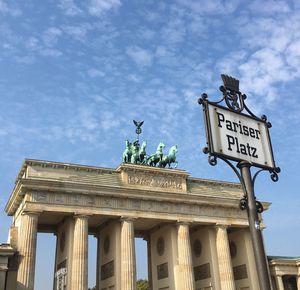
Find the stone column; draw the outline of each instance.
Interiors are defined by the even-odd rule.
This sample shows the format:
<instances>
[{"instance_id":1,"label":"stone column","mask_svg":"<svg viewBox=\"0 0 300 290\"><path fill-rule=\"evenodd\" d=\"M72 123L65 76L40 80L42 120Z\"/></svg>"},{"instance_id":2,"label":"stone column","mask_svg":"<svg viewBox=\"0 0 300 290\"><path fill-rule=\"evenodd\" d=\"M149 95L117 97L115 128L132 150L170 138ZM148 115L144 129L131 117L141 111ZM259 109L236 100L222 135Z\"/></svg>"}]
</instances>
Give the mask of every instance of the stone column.
<instances>
[{"instance_id":1,"label":"stone column","mask_svg":"<svg viewBox=\"0 0 300 290\"><path fill-rule=\"evenodd\" d=\"M298 274L297 279L297 286L298 290L300 290L300 274Z\"/></svg>"},{"instance_id":2,"label":"stone column","mask_svg":"<svg viewBox=\"0 0 300 290\"><path fill-rule=\"evenodd\" d=\"M192 259L190 239L189 232L189 225L186 223L179 223L178 226L178 234L177 238L178 252L178 272L179 276L178 282L179 280L180 289L190 290L194 290L195 288Z\"/></svg>"},{"instance_id":3,"label":"stone column","mask_svg":"<svg viewBox=\"0 0 300 290\"><path fill-rule=\"evenodd\" d=\"M284 290L284 286L282 278L282 275L280 275L276 274L276 284L277 290Z\"/></svg>"},{"instance_id":4,"label":"stone column","mask_svg":"<svg viewBox=\"0 0 300 290\"><path fill-rule=\"evenodd\" d=\"M136 267L135 254L134 233L134 229L133 220L128 218L122 218L121 223L121 290L136 290Z\"/></svg>"},{"instance_id":5,"label":"stone column","mask_svg":"<svg viewBox=\"0 0 300 290\"><path fill-rule=\"evenodd\" d=\"M17 276L17 290L33 290L34 288L35 263L36 259L36 253L37 231L38 219L39 213L31 212L22 212L19 241L19 245L18 249L20 258Z\"/></svg>"},{"instance_id":6,"label":"stone column","mask_svg":"<svg viewBox=\"0 0 300 290\"><path fill-rule=\"evenodd\" d=\"M231 257L227 232L227 226L225 225L217 225L216 228L216 245L219 268L220 283L221 289L222 290L235 290L235 285L232 267Z\"/></svg>"},{"instance_id":7,"label":"stone column","mask_svg":"<svg viewBox=\"0 0 300 290\"><path fill-rule=\"evenodd\" d=\"M73 240L72 266L71 275L72 280L70 289L75 290L87 290L88 286L88 216L82 215L75 215L74 233Z\"/></svg>"}]
</instances>

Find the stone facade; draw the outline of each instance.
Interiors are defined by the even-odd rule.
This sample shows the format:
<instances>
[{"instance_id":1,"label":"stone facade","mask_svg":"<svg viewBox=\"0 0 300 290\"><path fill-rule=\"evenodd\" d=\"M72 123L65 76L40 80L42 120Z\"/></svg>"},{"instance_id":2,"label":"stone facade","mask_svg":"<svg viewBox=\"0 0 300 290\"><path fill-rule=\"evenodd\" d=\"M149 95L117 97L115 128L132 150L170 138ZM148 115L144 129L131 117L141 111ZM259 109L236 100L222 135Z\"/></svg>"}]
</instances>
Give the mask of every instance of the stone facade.
<instances>
[{"instance_id":1,"label":"stone facade","mask_svg":"<svg viewBox=\"0 0 300 290\"><path fill-rule=\"evenodd\" d=\"M129 164L123 164L115 170L104 168L26 159L17 178L16 185L6 205L6 212L13 217L9 242L19 254L19 262L15 269L15 275L6 276L6 283L12 283L10 288L0 288L0 290L33 289L37 232L55 233L57 241L53 289L75 290L87 290L88 273L87 266L88 248L87 239L89 234L97 237L97 290L135 290L136 276L134 236L143 237L148 243L148 259L151 290L159 290L258 289L252 246L249 236L247 213L239 209L239 202L243 195L240 184L191 178L184 170L158 168ZM268 208L269 204L264 202L264 208Z\"/></svg>"},{"instance_id":2,"label":"stone facade","mask_svg":"<svg viewBox=\"0 0 300 290\"><path fill-rule=\"evenodd\" d=\"M290 290L288 289L295 290L300 289L300 257L275 257L268 257L271 277L272 285L275 290Z\"/></svg>"}]
</instances>

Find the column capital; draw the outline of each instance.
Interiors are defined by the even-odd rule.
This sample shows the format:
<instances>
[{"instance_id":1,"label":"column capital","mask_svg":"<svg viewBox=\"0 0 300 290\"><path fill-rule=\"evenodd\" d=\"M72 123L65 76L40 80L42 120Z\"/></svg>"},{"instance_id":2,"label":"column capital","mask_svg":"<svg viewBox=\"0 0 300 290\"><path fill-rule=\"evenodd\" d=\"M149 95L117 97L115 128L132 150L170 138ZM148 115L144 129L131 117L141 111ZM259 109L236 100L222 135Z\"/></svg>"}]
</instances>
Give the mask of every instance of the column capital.
<instances>
[{"instance_id":1,"label":"column capital","mask_svg":"<svg viewBox=\"0 0 300 290\"><path fill-rule=\"evenodd\" d=\"M230 225L229 224L217 223L215 224L215 228L219 229L217 228L226 229L227 230L228 229Z\"/></svg>"},{"instance_id":2,"label":"column capital","mask_svg":"<svg viewBox=\"0 0 300 290\"><path fill-rule=\"evenodd\" d=\"M29 210L25 210L20 214L23 215L30 215L37 216L37 217L41 215L42 211L35 211Z\"/></svg>"},{"instance_id":3,"label":"column capital","mask_svg":"<svg viewBox=\"0 0 300 290\"><path fill-rule=\"evenodd\" d=\"M181 220L177 220L176 224L179 225L184 225L189 226L193 223L191 221Z\"/></svg>"},{"instance_id":4,"label":"column capital","mask_svg":"<svg viewBox=\"0 0 300 290\"><path fill-rule=\"evenodd\" d=\"M75 212L73 215L74 218L84 218L88 219L91 215L92 214L84 214Z\"/></svg>"},{"instance_id":5,"label":"column capital","mask_svg":"<svg viewBox=\"0 0 300 290\"><path fill-rule=\"evenodd\" d=\"M138 218L135 217L125 216L121 216L120 218L121 222L126 221L132 221L132 222Z\"/></svg>"}]
</instances>

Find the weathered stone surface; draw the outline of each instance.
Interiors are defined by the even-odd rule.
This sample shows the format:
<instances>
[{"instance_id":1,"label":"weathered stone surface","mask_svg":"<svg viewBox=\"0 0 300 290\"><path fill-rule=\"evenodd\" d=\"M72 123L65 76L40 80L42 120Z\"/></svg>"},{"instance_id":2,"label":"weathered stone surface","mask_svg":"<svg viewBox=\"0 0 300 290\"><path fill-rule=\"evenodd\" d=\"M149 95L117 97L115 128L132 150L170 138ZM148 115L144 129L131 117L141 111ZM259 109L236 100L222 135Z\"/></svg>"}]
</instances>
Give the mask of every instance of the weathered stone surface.
<instances>
[{"instance_id":1,"label":"weathered stone surface","mask_svg":"<svg viewBox=\"0 0 300 290\"><path fill-rule=\"evenodd\" d=\"M192 258L190 239L189 232L189 224L179 223L178 228L178 242L177 240L178 248L178 259L179 277L180 284L179 289L192 290L196 289L195 288L193 269Z\"/></svg>"},{"instance_id":2,"label":"weathered stone surface","mask_svg":"<svg viewBox=\"0 0 300 290\"><path fill-rule=\"evenodd\" d=\"M231 260L227 232L227 226L225 225L217 225L216 228L216 236L217 254L219 266L219 274L220 278L221 290L235 290L235 285L234 280Z\"/></svg>"},{"instance_id":3,"label":"weathered stone surface","mask_svg":"<svg viewBox=\"0 0 300 290\"><path fill-rule=\"evenodd\" d=\"M75 219L74 232L73 250L72 261L72 281L70 289L75 290L86 290L88 286L88 216L77 215L73 218Z\"/></svg>"},{"instance_id":4,"label":"weathered stone surface","mask_svg":"<svg viewBox=\"0 0 300 290\"><path fill-rule=\"evenodd\" d=\"M87 240L88 234L93 234L98 238L97 277L97 288L108 289L134 290L136 286L136 277L134 239L135 235L151 237L149 245L150 268L154 288L163 289L185 289L190 290L207 287L208 282L216 288L231 290L234 284L230 260L226 230L221 228L214 232L215 223L237 228L248 228L247 212L239 210L239 201L243 194L238 184L192 178L183 170L167 169L123 163L117 170L96 167L35 160L27 160L22 167L12 194L6 206L7 213L14 216L14 225L11 229L10 241L24 257L18 272L19 289L28 290L33 288L36 233L37 231L57 233L57 243L55 273L64 270L67 277L65 281L66 290L87 290L87 255L88 247ZM193 255L191 251L190 232L198 229L209 228L206 249L210 249L205 256L197 252L197 266L209 265L201 277L206 277L195 282L193 270ZM28 212L40 212L39 218L35 217ZM164 248L160 245L159 240L163 240ZM21 216L27 212L28 217ZM54 280L54 288L58 284Z\"/></svg>"},{"instance_id":5,"label":"weathered stone surface","mask_svg":"<svg viewBox=\"0 0 300 290\"><path fill-rule=\"evenodd\" d=\"M136 290L136 272L135 255L134 232L133 219L123 218L121 222L121 290Z\"/></svg>"},{"instance_id":6,"label":"weathered stone surface","mask_svg":"<svg viewBox=\"0 0 300 290\"><path fill-rule=\"evenodd\" d=\"M20 261L17 276L17 290L34 290L34 278L35 270L36 250L37 229L38 219L38 214L33 212L24 212L21 218L21 227L19 231L20 234L19 239L19 243L18 248Z\"/></svg>"}]
</instances>

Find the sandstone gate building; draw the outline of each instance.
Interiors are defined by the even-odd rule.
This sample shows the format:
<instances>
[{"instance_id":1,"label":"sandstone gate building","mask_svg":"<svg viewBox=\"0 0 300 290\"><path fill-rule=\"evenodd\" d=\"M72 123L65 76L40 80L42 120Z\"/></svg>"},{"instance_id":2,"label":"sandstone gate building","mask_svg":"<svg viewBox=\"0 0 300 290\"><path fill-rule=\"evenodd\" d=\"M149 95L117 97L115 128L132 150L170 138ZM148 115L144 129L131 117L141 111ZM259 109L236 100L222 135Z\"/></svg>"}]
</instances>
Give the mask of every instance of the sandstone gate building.
<instances>
[{"instance_id":1,"label":"sandstone gate building","mask_svg":"<svg viewBox=\"0 0 300 290\"><path fill-rule=\"evenodd\" d=\"M57 240L53 289L76 290L87 290L88 262L88 235L93 235L98 239L97 254L97 290L135 290L136 278L135 251L134 237L143 237L147 242L149 281L153 290L193 290L228 289L259 290L252 245L248 228L247 212L239 209L239 204L243 194L240 184L192 178L186 171L175 169L166 169L130 164L121 164L117 169L113 169L26 159L17 177L15 187L7 203L5 210L12 218L8 244L1 244L0 249L0 290L33 290L34 284L37 232L55 233ZM300 259L270 258L273 288L279 290L289 289L287 285L294 285L300 289ZM269 204L264 202L264 208L268 208Z\"/></svg>"}]
</instances>

